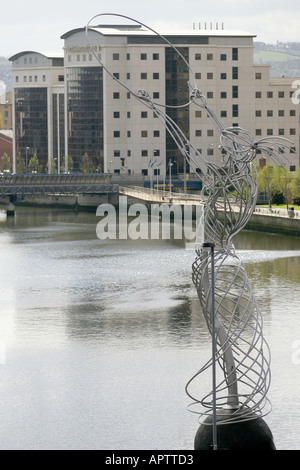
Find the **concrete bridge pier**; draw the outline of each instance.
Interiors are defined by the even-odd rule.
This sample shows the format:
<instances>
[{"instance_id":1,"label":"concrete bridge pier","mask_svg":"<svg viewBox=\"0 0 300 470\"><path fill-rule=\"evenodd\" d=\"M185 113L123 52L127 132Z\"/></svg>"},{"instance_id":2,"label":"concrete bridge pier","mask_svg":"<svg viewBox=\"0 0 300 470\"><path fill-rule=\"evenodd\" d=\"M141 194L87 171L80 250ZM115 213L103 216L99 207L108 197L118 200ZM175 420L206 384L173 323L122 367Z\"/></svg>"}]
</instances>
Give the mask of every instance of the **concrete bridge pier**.
<instances>
[{"instance_id":1,"label":"concrete bridge pier","mask_svg":"<svg viewBox=\"0 0 300 470\"><path fill-rule=\"evenodd\" d=\"M6 212L7 216L14 216L15 214L15 198L14 196L10 196L9 201L6 206Z\"/></svg>"}]
</instances>

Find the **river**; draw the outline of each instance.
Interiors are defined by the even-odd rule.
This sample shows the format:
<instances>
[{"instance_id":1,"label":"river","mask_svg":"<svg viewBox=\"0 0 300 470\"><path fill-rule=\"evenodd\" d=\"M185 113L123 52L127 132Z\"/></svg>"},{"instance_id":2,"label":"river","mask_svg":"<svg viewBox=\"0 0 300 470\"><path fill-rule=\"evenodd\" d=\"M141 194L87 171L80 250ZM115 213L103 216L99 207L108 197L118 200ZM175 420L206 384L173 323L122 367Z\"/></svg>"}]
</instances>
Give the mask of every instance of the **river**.
<instances>
[{"instance_id":1,"label":"river","mask_svg":"<svg viewBox=\"0 0 300 470\"><path fill-rule=\"evenodd\" d=\"M200 312L197 294L191 280L191 267L195 253L179 240L99 240L96 234L98 218L92 213L30 208L18 208L15 218L7 218L0 213L0 240L1 254L0 287L1 310L0 317L0 449L105 449L192 450L194 437L198 427L197 416L188 410L189 400L185 393L185 385L190 378L208 359L212 345ZM272 383L268 396L274 408L265 419L272 431L277 450L300 450L300 282L300 238L244 231L235 238L236 249L245 263L256 297L264 316L264 333L271 350Z\"/></svg>"}]
</instances>

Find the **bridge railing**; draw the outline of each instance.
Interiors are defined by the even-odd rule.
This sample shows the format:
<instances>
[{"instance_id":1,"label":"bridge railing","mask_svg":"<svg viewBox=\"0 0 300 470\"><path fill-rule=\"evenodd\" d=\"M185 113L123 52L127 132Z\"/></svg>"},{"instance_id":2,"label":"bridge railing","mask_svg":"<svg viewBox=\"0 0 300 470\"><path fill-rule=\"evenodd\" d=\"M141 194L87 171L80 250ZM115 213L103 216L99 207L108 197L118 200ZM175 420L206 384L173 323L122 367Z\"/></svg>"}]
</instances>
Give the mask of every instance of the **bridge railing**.
<instances>
[{"instance_id":1,"label":"bridge railing","mask_svg":"<svg viewBox=\"0 0 300 470\"><path fill-rule=\"evenodd\" d=\"M101 183L106 184L110 184L112 176L111 174L43 174L22 174L18 175L0 175L0 186L25 185L35 186L40 185L52 185L75 184L97 184Z\"/></svg>"}]
</instances>

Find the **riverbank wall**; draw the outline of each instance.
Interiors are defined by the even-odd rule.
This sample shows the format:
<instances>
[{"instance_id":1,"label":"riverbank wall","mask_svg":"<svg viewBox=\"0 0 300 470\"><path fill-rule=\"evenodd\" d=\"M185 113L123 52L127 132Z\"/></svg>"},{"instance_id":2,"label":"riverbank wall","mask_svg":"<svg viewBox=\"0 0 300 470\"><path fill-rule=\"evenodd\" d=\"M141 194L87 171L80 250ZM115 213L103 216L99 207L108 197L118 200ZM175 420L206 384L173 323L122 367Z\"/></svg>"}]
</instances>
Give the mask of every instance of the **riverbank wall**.
<instances>
[{"instance_id":1,"label":"riverbank wall","mask_svg":"<svg viewBox=\"0 0 300 470\"><path fill-rule=\"evenodd\" d=\"M56 208L83 211L96 212L98 206L102 204L112 204L118 211L119 199L120 195L116 193L112 194L91 195L89 194L71 195L33 196L23 201L15 201L15 209L17 213L18 207L33 207ZM274 233L278 233L289 234L295 236L300 236L300 211L294 211L292 218L288 210L280 209L270 209L257 206L256 210L245 228L251 230ZM134 204L143 203L150 211L152 202L139 200L131 197L127 197L127 203L128 207ZM2 198L0 202L4 210L8 202L8 198ZM194 209L193 214L197 213Z\"/></svg>"}]
</instances>

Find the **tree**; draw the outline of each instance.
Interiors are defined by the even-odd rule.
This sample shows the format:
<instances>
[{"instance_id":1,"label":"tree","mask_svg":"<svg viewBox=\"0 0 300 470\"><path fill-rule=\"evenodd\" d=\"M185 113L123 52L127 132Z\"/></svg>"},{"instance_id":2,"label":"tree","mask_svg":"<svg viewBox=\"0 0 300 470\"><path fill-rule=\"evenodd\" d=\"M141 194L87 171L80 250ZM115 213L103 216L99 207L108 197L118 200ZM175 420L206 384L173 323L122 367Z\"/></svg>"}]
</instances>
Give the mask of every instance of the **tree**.
<instances>
[{"instance_id":1,"label":"tree","mask_svg":"<svg viewBox=\"0 0 300 470\"><path fill-rule=\"evenodd\" d=\"M274 178L274 168L272 165L268 164L263 167L258 169L258 189L261 191L266 193L268 198L269 208L271 208L271 206L272 200L277 191L277 189L275 185L273 180Z\"/></svg>"},{"instance_id":2,"label":"tree","mask_svg":"<svg viewBox=\"0 0 300 470\"><path fill-rule=\"evenodd\" d=\"M26 164L24 158L22 157L20 152L19 152L16 157L16 173L19 174L25 174L26 170Z\"/></svg>"},{"instance_id":3,"label":"tree","mask_svg":"<svg viewBox=\"0 0 300 470\"><path fill-rule=\"evenodd\" d=\"M282 167L276 167L275 171L274 172L273 184L276 189L276 192L281 193L282 193L286 202L287 210L289 206L289 203L293 202L292 201L292 174L284 168Z\"/></svg>"},{"instance_id":4,"label":"tree","mask_svg":"<svg viewBox=\"0 0 300 470\"><path fill-rule=\"evenodd\" d=\"M55 159L52 157L50 157L50 173L52 174L56 174L58 173L57 166L57 159ZM46 171L49 172L48 169L49 171L49 164L47 161L46 167Z\"/></svg>"},{"instance_id":5,"label":"tree","mask_svg":"<svg viewBox=\"0 0 300 470\"><path fill-rule=\"evenodd\" d=\"M62 159L61 166L61 171L64 173L68 171L68 172L73 171L74 165L74 164L73 160L71 156L66 156ZM68 163L68 167L66 170L65 165L65 164L66 158Z\"/></svg>"},{"instance_id":6,"label":"tree","mask_svg":"<svg viewBox=\"0 0 300 470\"><path fill-rule=\"evenodd\" d=\"M90 158L86 152L82 158L80 165L80 171L84 173L93 173L95 170L94 164Z\"/></svg>"},{"instance_id":7,"label":"tree","mask_svg":"<svg viewBox=\"0 0 300 470\"><path fill-rule=\"evenodd\" d=\"M42 165L39 164L39 162L38 158L36 154L34 154L30 160L28 166L28 173L41 173L42 171Z\"/></svg>"},{"instance_id":8,"label":"tree","mask_svg":"<svg viewBox=\"0 0 300 470\"><path fill-rule=\"evenodd\" d=\"M291 184L291 189L294 201L296 199L300 199L300 167L295 175L293 176Z\"/></svg>"},{"instance_id":9,"label":"tree","mask_svg":"<svg viewBox=\"0 0 300 470\"><path fill-rule=\"evenodd\" d=\"M8 171L12 170L11 169L11 164L10 157L6 154L8 153L4 153L2 157L1 156L0 168L1 172Z\"/></svg>"}]
</instances>

